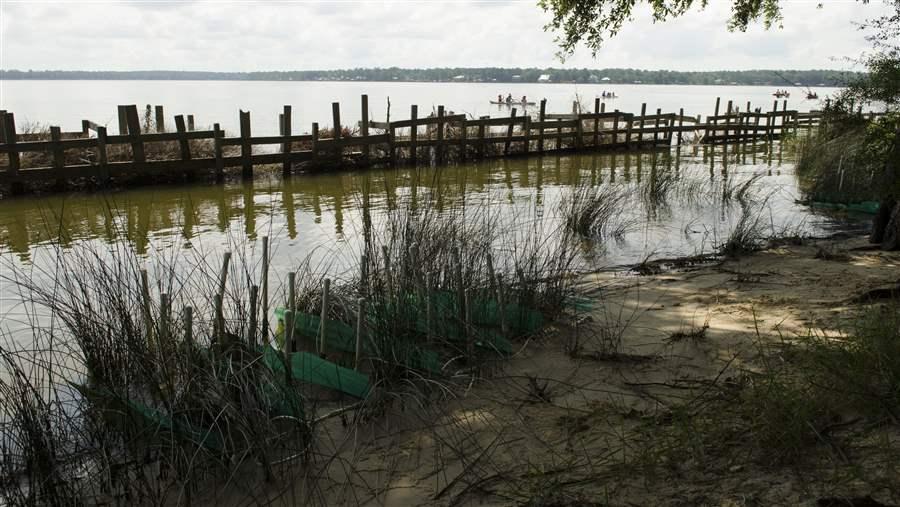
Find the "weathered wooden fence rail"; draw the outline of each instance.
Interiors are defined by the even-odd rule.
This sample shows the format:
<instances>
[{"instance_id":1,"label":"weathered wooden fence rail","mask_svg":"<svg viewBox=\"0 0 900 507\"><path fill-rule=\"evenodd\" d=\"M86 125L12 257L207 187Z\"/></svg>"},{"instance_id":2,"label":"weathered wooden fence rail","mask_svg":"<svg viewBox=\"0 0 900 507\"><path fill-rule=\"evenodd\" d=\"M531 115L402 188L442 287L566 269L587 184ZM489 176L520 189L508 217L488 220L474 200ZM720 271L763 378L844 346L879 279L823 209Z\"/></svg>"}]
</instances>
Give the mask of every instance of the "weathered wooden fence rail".
<instances>
[{"instance_id":1,"label":"weathered wooden fence rail","mask_svg":"<svg viewBox=\"0 0 900 507\"><path fill-rule=\"evenodd\" d=\"M281 165L284 175L290 175L298 164L311 163L328 168L350 159L359 164L383 163L390 164L415 163L422 159L421 149L428 149L427 160L443 164L453 149L454 160L569 150L637 149L662 148L682 144L689 133L693 142L716 143L771 141L789 132L815 127L822 117L819 111L800 113L776 102L771 111L752 110L749 102L741 113L730 102L722 115L717 98L715 113L705 119L684 115L684 111L648 114L644 103L640 114L604 110L606 105L597 98L592 112L584 112L576 103L572 113L547 113L544 99L535 115L519 113L513 106L510 116L470 118L461 114L446 114L443 105L430 115L419 117L417 105L411 106L410 119L386 122L370 120L367 95L361 97L361 119L352 136L341 121L340 104L333 103L332 127L323 130L314 122L310 133L292 134L291 106L285 106L279 117L280 136L252 136L249 112L241 111L239 136L227 136L217 123L211 130L194 130L194 116L174 116L176 131L167 133L163 106L146 107L143 126L136 105L118 106L118 134L110 134L105 126L84 119L81 132L63 132L52 126L50 134L18 133L13 112L0 111L0 162L5 155L6 167L0 166L0 182L16 187L27 181L54 180L61 184L80 178L93 178L101 182L121 176L147 174L193 174L199 171L211 171L221 180L227 167L241 167L243 176L252 178L254 165ZM46 166L22 167L22 155L34 152L49 154ZM157 143L177 143L177 149L151 150ZM273 152L255 152L254 146L275 145ZM75 164L67 155L69 150L81 150Z\"/></svg>"}]
</instances>

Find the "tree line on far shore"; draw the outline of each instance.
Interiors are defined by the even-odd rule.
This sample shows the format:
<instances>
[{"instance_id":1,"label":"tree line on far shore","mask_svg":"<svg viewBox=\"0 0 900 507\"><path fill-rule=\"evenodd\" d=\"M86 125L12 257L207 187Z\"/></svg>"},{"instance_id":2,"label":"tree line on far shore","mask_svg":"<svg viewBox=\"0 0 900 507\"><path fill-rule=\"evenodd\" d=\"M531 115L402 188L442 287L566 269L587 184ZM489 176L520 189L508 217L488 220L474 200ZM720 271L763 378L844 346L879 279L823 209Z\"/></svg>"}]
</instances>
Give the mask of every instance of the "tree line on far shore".
<instances>
[{"instance_id":1,"label":"tree line on far shore","mask_svg":"<svg viewBox=\"0 0 900 507\"><path fill-rule=\"evenodd\" d=\"M227 80L250 81L359 81L486 82L521 82L530 83L544 81L563 83L633 84L729 85L804 86L841 86L850 79L858 77L857 73L834 70L761 70L684 72L680 71L625 69L499 68L447 68L407 69L393 67L389 68L363 68L331 70L235 72L173 71L164 70L138 71L4 70L0 70L0 79L77 80Z\"/></svg>"}]
</instances>

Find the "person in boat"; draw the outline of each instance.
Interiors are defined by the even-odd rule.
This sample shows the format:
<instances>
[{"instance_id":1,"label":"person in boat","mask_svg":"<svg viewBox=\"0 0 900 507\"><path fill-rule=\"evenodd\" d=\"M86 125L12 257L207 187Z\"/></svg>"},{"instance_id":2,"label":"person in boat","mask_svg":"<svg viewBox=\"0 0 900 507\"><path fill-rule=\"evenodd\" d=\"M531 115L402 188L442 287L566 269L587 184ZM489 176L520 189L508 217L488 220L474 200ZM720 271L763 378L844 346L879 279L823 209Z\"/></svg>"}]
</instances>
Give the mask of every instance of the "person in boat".
<instances>
[{"instance_id":1,"label":"person in boat","mask_svg":"<svg viewBox=\"0 0 900 507\"><path fill-rule=\"evenodd\" d=\"M502 103L503 101L503 99L502 94L498 94L497 101L498 103Z\"/></svg>"},{"instance_id":2,"label":"person in boat","mask_svg":"<svg viewBox=\"0 0 900 507\"><path fill-rule=\"evenodd\" d=\"M521 101L523 105L526 104L527 104L527 99L525 95L523 95Z\"/></svg>"},{"instance_id":3,"label":"person in boat","mask_svg":"<svg viewBox=\"0 0 900 507\"><path fill-rule=\"evenodd\" d=\"M511 93L509 93L506 99L506 103L509 104L511 104L513 99Z\"/></svg>"}]
</instances>

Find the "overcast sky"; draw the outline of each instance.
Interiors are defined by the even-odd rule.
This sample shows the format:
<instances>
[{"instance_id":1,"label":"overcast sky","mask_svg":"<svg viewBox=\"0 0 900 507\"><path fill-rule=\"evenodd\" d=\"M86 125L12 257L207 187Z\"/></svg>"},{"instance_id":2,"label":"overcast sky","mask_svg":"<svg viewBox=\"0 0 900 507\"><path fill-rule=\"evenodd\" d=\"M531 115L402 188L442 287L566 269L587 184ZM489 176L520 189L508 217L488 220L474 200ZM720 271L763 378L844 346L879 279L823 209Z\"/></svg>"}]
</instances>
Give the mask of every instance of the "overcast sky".
<instances>
[{"instance_id":1,"label":"overcast sky","mask_svg":"<svg viewBox=\"0 0 900 507\"><path fill-rule=\"evenodd\" d=\"M560 66L552 36L541 29L549 17L532 1L414 1L392 2L358 1L88 1L24 1L0 0L0 69L125 70L188 70L235 71L327 69L355 67L450 67L511 66L532 67ZM728 33L729 0L712 0L706 9L666 23L652 25L647 8L643 6L634 20L594 58L585 49L578 52L564 66L692 70L777 68L786 69L849 68L843 57L859 55L867 46L853 22L877 15L886 9L878 0L866 5L853 0L826 0L820 9L818 1L786 0L783 28L767 31L755 26L745 33Z\"/></svg>"}]
</instances>

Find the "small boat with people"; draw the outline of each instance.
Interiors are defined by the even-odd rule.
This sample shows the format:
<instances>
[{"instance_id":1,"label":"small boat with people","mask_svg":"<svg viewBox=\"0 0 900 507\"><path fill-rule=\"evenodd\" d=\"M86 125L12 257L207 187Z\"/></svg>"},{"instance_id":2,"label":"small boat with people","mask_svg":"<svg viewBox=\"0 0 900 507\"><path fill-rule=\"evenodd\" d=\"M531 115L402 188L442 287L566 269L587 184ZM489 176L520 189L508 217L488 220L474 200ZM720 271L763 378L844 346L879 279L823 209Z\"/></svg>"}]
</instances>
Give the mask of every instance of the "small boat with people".
<instances>
[{"instance_id":1,"label":"small boat with people","mask_svg":"<svg viewBox=\"0 0 900 507\"><path fill-rule=\"evenodd\" d=\"M535 102L523 101L515 101L511 102L501 101L497 101L491 100L490 102L491 104L500 105L513 106L526 105L531 106L536 104Z\"/></svg>"},{"instance_id":2,"label":"small boat with people","mask_svg":"<svg viewBox=\"0 0 900 507\"><path fill-rule=\"evenodd\" d=\"M613 92L609 92L603 91L600 97L603 100L615 99L619 98L618 95Z\"/></svg>"},{"instance_id":3,"label":"small boat with people","mask_svg":"<svg viewBox=\"0 0 900 507\"><path fill-rule=\"evenodd\" d=\"M498 96L496 101L492 100L488 101L492 104L498 105L515 106L532 106L537 104L532 101L528 101L526 96L522 96L520 100L511 98L513 97L509 93L505 99L503 99L502 94Z\"/></svg>"},{"instance_id":4,"label":"small boat with people","mask_svg":"<svg viewBox=\"0 0 900 507\"><path fill-rule=\"evenodd\" d=\"M789 98L791 93L786 90L776 90L776 92L772 94L777 98Z\"/></svg>"},{"instance_id":5,"label":"small boat with people","mask_svg":"<svg viewBox=\"0 0 900 507\"><path fill-rule=\"evenodd\" d=\"M814 100L819 98L817 93L815 92L809 91L811 92L807 92L806 97L807 100Z\"/></svg>"}]
</instances>

